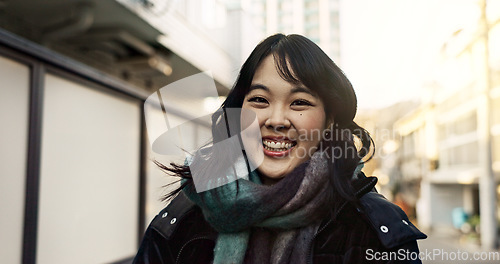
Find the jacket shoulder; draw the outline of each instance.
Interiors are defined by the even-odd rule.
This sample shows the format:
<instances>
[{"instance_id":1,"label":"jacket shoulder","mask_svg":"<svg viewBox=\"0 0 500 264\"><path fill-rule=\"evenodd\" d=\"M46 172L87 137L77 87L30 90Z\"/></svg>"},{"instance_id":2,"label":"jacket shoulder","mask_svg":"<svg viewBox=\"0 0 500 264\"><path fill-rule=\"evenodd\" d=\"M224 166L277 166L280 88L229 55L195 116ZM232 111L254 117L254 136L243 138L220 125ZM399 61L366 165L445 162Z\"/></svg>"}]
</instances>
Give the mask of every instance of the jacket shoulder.
<instances>
[{"instance_id":1,"label":"jacket shoulder","mask_svg":"<svg viewBox=\"0 0 500 264\"><path fill-rule=\"evenodd\" d=\"M137 254L133 262L135 264L172 263L209 263L207 260L212 258L216 234L204 219L200 208L192 202L181 192L152 220L145 233ZM197 254L193 254L196 250Z\"/></svg>"},{"instance_id":2,"label":"jacket shoulder","mask_svg":"<svg viewBox=\"0 0 500 264\"><path fill-rule=\"evenodd\" d=\"M378 193L374 192L368 192L359 199L363 211L372 226L376 232L379 239L386 248L392 248L416 241L418 239L425 239L427 236L415 227L401 208L386 199L385 197Z\"/></svg>"},{"instance_id":3,"label":"jacket shoulder","mask_svg":"<svg viewBox=\"0 0 500 264\"><path fill-rule=\"evenodd\" d=\"M184 218L197 208L195 204L190 200L186 196L183 192L180 192L165 208L161 210L155 218L151 221L150 227L158 232L162 236L166 239L170 239L170 238L175 232Z\"/></svg>"}]
</instances>

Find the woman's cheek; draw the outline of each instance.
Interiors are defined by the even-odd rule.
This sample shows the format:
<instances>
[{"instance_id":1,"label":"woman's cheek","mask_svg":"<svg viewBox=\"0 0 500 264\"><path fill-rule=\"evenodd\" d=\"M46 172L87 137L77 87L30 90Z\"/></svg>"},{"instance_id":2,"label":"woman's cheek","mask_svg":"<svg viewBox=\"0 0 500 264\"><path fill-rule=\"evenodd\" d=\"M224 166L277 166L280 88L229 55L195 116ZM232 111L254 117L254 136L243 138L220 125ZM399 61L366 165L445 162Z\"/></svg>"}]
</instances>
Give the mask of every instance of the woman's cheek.
<instances>
[{"instance_id":1,"label":"woman's cheek","mask_svg":"<svg viewBox=\"0 0 500 264\"><path fill-rule=\"evenodd\" d=\"M320 113L313 113L315 114L307 115L308 116L303 115L300 121L302 125L303 129L308 130L314 131L316 130L320 130L320 131L324 129L324 123L325 121L324 114Z\"/></svg>"},{"instance_id":2,"label":"woman's cheek","mask_svg":"<svg viewBox=\"0 0 500 264\"><path fill-rule=\"evenodd\" d=\"M257 108L253 107L255 108L250 108L255 114L258 122L261 127L263 126L267 118L267 113L266 109L261 109Z\"/></svg>"}]
</instances>

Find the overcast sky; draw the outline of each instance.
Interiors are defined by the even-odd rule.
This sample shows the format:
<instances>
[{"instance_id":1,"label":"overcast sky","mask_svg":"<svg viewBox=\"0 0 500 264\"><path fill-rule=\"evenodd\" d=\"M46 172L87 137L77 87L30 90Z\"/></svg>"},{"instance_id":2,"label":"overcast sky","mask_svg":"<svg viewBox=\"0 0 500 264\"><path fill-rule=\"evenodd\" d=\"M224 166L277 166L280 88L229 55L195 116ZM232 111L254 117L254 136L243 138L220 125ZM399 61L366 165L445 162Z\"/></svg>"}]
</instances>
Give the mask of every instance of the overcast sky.
<instances>
[{"instance_id":1,"label":"overcast sky","mask_svg":"<svg viewBox=\"0 0 500 264\"><path fill-rule=\"evenodd\" d=\"M477 19L479 9L477 0L341 0L341 48L342 52L340 65L353 84L357 93L359 102L359 108L377 108L387 106L401 100L419 98L422 82L431 79L433 72L433 63L439 49L443 43L455 31L472 20Z\"/></svg>"}]
</instances>

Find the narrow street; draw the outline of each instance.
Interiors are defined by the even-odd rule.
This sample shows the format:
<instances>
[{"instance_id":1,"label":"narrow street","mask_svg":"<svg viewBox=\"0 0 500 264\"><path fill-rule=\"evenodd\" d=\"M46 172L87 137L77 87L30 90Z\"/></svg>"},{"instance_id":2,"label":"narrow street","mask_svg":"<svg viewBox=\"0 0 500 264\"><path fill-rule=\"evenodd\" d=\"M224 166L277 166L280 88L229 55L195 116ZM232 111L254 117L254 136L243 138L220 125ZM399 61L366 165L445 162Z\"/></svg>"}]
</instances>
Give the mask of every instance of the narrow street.
<instances>
[{"instance_id":1,"label":"narrow street","mask_svg":"<svg viewBox=\"0 0 500 264\"><path fill-rule=\"evenodd\" d=\"M421 258L423 263L456 263L454 264L463 263L500 263L500 250L493 251L483 250L479 246L468 243L460 242L460 236L458 233L450 231L435 231L432 233L428 233L428 239L418 241L421 253Z\"/></svg>"}]
</instances>

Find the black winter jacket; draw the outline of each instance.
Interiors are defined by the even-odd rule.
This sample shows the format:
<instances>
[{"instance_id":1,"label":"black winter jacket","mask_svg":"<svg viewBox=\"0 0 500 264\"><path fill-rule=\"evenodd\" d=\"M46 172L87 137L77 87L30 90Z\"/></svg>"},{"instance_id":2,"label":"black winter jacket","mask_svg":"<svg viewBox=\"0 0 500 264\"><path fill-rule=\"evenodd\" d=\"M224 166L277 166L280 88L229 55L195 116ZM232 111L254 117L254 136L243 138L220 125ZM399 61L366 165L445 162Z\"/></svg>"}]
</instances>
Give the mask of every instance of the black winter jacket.
<instances>
[{"instance_id":1,"label":"black winter jacket","mask_svg":"<svg viewBox=\"0 0 500 264\"><path fill-rule=\"evenodd\" d=\"M426 238L426 235L419 231L408 219L405 213L397 206L388 201L381 195L372 190L378 179L372 177L364 177L356 182L355 186L359 186L357 193L359 198L359 202L345 202L331 213L322 223L310 245L308 263L422 263L418 258L419 251L416 240ZM180 193L174 200L154 218L146 231L138 252L133 263L138 264L211 263L213 256L213 250L218 233L205 221L200 208L190 201L184 194Z\"/></svg>"}]
</instances>

